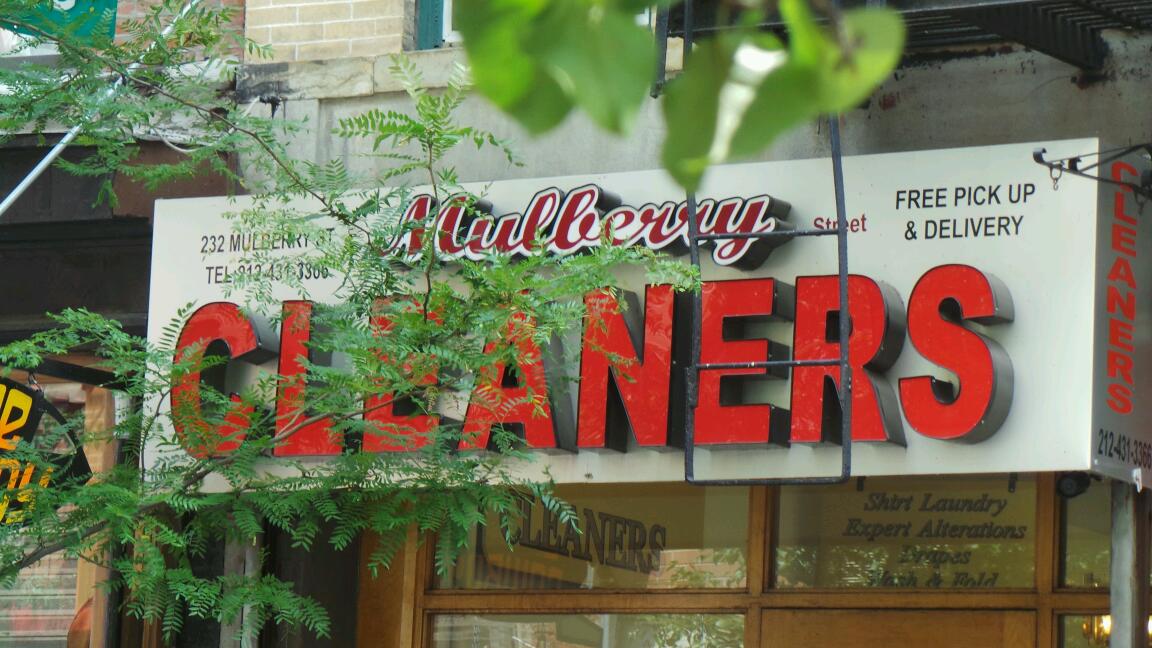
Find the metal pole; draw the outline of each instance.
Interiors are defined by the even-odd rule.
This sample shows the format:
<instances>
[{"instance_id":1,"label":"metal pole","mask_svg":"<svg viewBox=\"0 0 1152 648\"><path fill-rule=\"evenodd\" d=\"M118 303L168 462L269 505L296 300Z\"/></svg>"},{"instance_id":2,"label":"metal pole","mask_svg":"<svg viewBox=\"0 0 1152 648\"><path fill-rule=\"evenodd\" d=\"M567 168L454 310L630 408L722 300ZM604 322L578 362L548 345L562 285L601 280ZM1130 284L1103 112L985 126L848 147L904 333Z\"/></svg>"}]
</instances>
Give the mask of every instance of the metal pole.
<instances>
[{"instance_id":1,"label":"metal pole","mask_svg":"<svg viewBox=\"0 0 1152 648\"><path fill-rule=\"evenodd\" d=\"M1149 495L1148 491L1138 492L1134 486L1116 479L1111 484L1111 508L1112 526L1110 580L1110 601L1111 627L1109 648L1144 648L1148 645L1149 535Z\"/></svg>"},{"instance_id":2,"label":"metal pole","mask_svg":"<svg viewBox=\"0 0 1152 648\"><path fill-rule=\"evenodd\" d=\"M654 31L657 50L657 59L654 82L650 92L651 98L657 98L661 93L666 80L667 52L667 47L669 24L669 7L661 3L656 9Z\"/></svg>"},{"instance_id":3,"label":"metal pole","mask_svg":"<svg viewBox=\"0 0 1152 648\"><path fill-rule=\"evenodd\" d=\"M851 435L852 409L852 374L849 356L851 325L849 305L848 274L848 229L839 122L839 114L829 115L829 129L833 169L835 199L837 215L837 245L839 301L839 325L840 379L841 439L842 449L841 480L847 480L851 473L852 440Z\"/></svg>"},{"instance_id":4,"label":"metal pole","mask_svg":"<svg viewBox=\"0 0 1152 648\"><path fill-rule=\"evenodd\" d=\"M86 124L91 119L86 119L81 123L73 126L49 151L41 160L5 198L0 204L0 219L5 213L60 155L63 151L81 132ZM167 25L160 35L161 40L166 39L180 21L189 14L194 7L199 4L200 0L189 0L183 7L179 14ZM104 91L99 100L101 104L115 95L124 83L124 76L119 76L114 83ZM142 56L127 69L129 75L142 67L142 60L147 54L152 52L157 46L155 41ZM99 114L98 107L93 117Z\"/></svg>"},{"instance_id":5,"label":"metal pole","mask_svg":"<svg viewBox=\"0 0 1152 648\"><path fill-rule=\"evenodd\" d=\"M685 65L693 47L694 27L694 0L685 0L683 7L683 28L684 32L683 41L683 60Z\"/></svg>"}]
</instances>

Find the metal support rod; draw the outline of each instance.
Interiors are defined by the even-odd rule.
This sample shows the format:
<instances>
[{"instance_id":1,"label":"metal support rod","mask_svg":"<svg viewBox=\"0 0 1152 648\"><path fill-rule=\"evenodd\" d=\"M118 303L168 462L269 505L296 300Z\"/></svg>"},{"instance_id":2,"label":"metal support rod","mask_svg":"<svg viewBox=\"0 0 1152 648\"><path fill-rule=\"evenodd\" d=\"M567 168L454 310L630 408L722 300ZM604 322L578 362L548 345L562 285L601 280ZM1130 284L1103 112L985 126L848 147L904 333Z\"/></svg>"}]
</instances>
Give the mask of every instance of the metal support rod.
<instances>
[{"instance_id":1,"label":"metal support rod","mask_svg":"<svg viewBox=\"0 0 1152 648\"><path fill-rule=\"evenodd\" d=\"M839 366L839 359L816 359L812 360L793 360L719 363L706 363L697 365L697 370L740 369L769 368L784 368L822 366Z\"/></svg>"},{"instance_id":2,"label":"metal support rod","mask_svg":"<svg viewBox=\"0 0 1152 648\"><path fill-rule=\"evenodd\" d=\"M116 94L125 81L125 76L118 76L99 98L97 107L92 114L71 128L4 199L0 204L0 219L5 213L79 135L87 124L94 120L99 113L99 106ZM165 40L171 33L179 22L191 12L201 0L189 0L173 20L161 31L160 40ZM143 65L142 60L158 46L154 41L138 60L130 65L127 72L129 76Z\"/></svg>"},{"instance_id":3,"label":"metal support rod","mask_svg":"<svg viewBox=\"0 0 1152 648\"><path fill-rule=\"evenodd\" d=\"M41 361L30 373L50 376L84 384L116 390L122 390L127 387L114 373L99 369L47 358Z\"/></svg>"},{"instance_id":4,"label":"metal support rod","mask_svg":"<svg viewBox=\"0 0 1152 648\"><path fill-rule=\"evenodd\" d=\"M842 448L842 462L840 482L847 481L851 473L852 435L851 437L853 379L849 357L849 345L851 329L848 282L848 224L846 214L846 202L842 161L841 141L838 114L829 115L829 125L837 219L837 252L838 262L840 383L839 397L842 416L841 442Z\"/></svg>"},{"instance_id":5,"label":"metal support rod","mask_svg":"<svg viewBox=\"0 0 1152 648\"><path fill-rule=\"evenodd\" d=\"M833 229L793 230L781 229L781 230L753 233L697 234L697 241L717 241L751 239L784 238L818 236L829 236L836 235L837 231Z\"/></svg>"},{"instance_id":6,"label":"metal support rod","mask_svg":"<svg viewBox=\"0 0 1152 648\"><path fill-rule=\"evenodd\" d=\"M1049 169L1054 183L1058 183L1061 176L1065 173L1094 181L1130 189L1137 195L1146 198L1152 198L1152 188L1145 183L1142 177L1140 184L1118 180L1101 175L1093 175L1088 172L1137 151L1144 151L1146 155L1152 155L1152 143L1144 143L1136 145L1102 152L1096 154L1087 154L1052 160L1045 160L1046 149L1042 147L1033 150L1033 159L1036 163ZM1099 156L1095 163L1084 165L1085 158Z\"/></svg>"},{"instance_id":7,"label":"metal support rod","mask_svg":"<svg viewBox=\"0 0 1152 648\"><path fill-rule=\"evenodd\" d=\"M684 62L686 63L693 47L694 25L694 0L685 0L683 7L683 27L684 31L683 42L683 52Z\"/></svg>"},{"instance_id":8,"label":"metal support rod","mask_svg":"<svg viewBox=\"0 0 1152 648\"><path fill-rule=\"evenodd\" d=\"M657 49L655 79L649 95L655 99L662 93L666 80L667 54L667 48L669 21L669 7L662 3L657 5L654 24L654 36Z\"/></svg>"}]
</instances>

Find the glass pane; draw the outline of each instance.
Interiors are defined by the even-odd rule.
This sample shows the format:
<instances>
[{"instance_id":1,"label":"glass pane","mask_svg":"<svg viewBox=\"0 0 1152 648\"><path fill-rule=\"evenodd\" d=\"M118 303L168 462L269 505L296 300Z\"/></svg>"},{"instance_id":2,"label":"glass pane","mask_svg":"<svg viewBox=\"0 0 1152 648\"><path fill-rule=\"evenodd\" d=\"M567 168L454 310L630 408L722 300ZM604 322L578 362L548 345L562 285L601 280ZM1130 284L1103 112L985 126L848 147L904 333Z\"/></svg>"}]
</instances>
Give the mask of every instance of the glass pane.
<instances>
[{"instance_id":1,"label":"glass pane","mask_svg":"<svg viewBox=\"0 0 1152 648\"><path fill-rule=\"evenodd\" d=\"M1060 617L1060 648L1106 648L1108 644L1108 636L1110 629L1110 617L1102 613L1098 615L1073 615Z\"/></svg>"},{"instance_id":2,"label":"glass pane","mask_svg":"<svg viewBox=\"0 0 1152 648\"><path fill-rule=\"evenodd\" d=\"M64 648L69 628L76 610L76 586L77 560L51 556L22 571L11 588L0 589L0 648L51 647Z\"/></svg>"},{"instance_id":3,"label":"glass pane","mask_svg":"<svg viewBox=\"0 0 1152 648\"><path fill-rule=\"evenodd\" d=\"M1019 476L1013 487L1008 476L988 477L869 478L837 486L782 487L778 510L778 540L775 552L775 584L781 588L893 587L898 588L1022 588L1034 585L1036 499L1035 478Z\"/></svg>"},{"instance_id":4,"label":"glass pane","mask_svg":"<svg viewBox=\"0 0 1152 648\"><path fill-rule=\"evenodd\" d=\"M527 615L466 615L438 616L433 619L432 648L736 648L743 646L744 615L698 614L649 614Z\"/></svg>"},{"instance_id":5,"label":"glass pane","mask_svg":"<svg viewBox=\"0 0 1152 648\"><path fill-rule=\"evenodd\" d=\"M538 503L525 503L522 519L511 531L511 548L495 520L477 531L474 541L450 572L438 582L437 587L471 589L593 589L744 588L748 526L749 488L695 487L682 484L637 484L633 485L571 485L557 487L558 496L572 505L579 521L579 530L562 523Z\"/></svg>"},{"instance_id":6,"label":"glass pane","mask_svg":"<svg viewBox=\"0 0 1152 648\"><path fill-rule=\"evenodd\" d=\"M21 571L11 588L0 588L0 648L57 647L76 645L78 640L89 635L93 621L90 611L99 592L92 584L103 577L102 572L89 563L57 554L43 559L34 565ZM68 427L76 432L85 432L95 436L114 423L114 397L110 391L40 375L41 386L47 399L69 421ZM80 451L64 433L64 428L48 415L41 418L40 427L33 441L44 453L70 454ZM109 466L114 455L110 444L94 440L82 449L91 468L97 471ZM7 470L0 472L0 483L11 485ZM12 508L8 508L5 519L9 523L15 522ZM83 357L71 356L67 360L83 363ZM12 379L23 381L27 377L14 373Z\"/></svg>"},{"instance_id":7,"label":"glass pane","mask_svg":"<svg viewBox=\"0 0 1152 648\"><path fill-rule=\"evenodd\" d=\"M1060 648L1105 648L1109 646L1112 627L1110 615L1102 612L1096 615L1086 615L1062 616L1060 623ZM1152 646L1152 617L1148 617L1147 626L1148 644Z\"/></svg>"},{"instance_id":8,"label":"glass pane","mask_svg":"<svg viewBox=\"0 0 1152 648\"><path fill-rule=\"evenodd\" d=\"M1062 550L1061 557L1061 584L1067 587L1105 588L1109 587L1111 518L1110 490L1106 484L1091 481L1088 490L1070 499L1060 498L1063 508Z\"/></svg>"}]
</instances>

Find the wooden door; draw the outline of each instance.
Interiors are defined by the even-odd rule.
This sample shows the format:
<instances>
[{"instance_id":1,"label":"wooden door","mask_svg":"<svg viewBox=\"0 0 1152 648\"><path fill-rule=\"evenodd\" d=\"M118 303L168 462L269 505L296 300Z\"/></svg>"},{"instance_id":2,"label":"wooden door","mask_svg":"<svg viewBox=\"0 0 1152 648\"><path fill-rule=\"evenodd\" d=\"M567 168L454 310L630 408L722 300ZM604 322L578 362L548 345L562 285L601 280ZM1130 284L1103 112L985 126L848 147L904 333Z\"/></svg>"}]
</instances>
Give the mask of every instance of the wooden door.
<instances>
[{"instance_id":1,"label":"wooden door","mask_svg":"<svg viewBox=\"0 0 1152 648\"><path fill-rule=\"evenodd\" d=\"M1036 646L1036 622L1034 612L989 610L968 611L882 610L765 610L762 616L762 648L885 648L923 646L934 648L1032 648Z\"/></svg>"}]
</instances>

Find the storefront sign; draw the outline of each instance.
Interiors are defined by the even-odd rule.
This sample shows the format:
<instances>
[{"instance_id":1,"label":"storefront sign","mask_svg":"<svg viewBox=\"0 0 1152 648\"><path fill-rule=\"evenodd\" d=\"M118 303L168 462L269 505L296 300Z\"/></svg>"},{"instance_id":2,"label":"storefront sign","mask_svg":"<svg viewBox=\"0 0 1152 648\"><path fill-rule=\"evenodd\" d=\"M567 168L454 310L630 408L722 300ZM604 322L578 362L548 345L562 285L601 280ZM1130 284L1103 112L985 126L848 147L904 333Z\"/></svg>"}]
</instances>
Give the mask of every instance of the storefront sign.
<instances>
[{"instance_id":1,"label":"storefront sign","mask_svg":"<svg viewBox=\"0 0 1152 648\"><path fill-rule=\"evenodd\" d=\"M675 254L684 254L688 251L687 201L623 205L620 197L592 183L565 191L554 186L534 194L522 212L511 212L492 217L493 204L485 200L471 207L463 200L455 200L437 213L437 231L441 233L434 242L438 254L445 258L484 259L495 253L516 256L537 254L538 239L549 253L565 256L605 244L604 230L611 232L608 243L618 246L642 246ZM783 218L787 216L791 205L766 195L748 197L706 198L698 202L696 216L701 234L760 233L792 228ZM716 265L755 269L762 264L772 247L787 239L745 239L722 240L711 255ZM393 251L417 258L421 253L425 228L414 227L393 242ZM427 223L432 212L433 197L428 194L415 197L403 217L404 222ZM490 218L476 218L476 212L487 212Z\"/></svg>"},{"instance_id":2,"label":"storefront sign","mask_svg":"<svg viewBox=\"0 0 1152 648\"><path fill-rule=\"evenodd\" d=\"M1108 207L1097 216L1097 183L1070 177L1055 187L1028 144L847 158L845 164L849 211L850 362L854 372L852 435L857 442L853 474L917 474L1099 469L1132 480L1132 467L1152 461L1150 413L1138 397L1148 340L1149 268L1137 253L1152 235L1137 226L1136 203L1119 188L1098 189ZM544 395L539 407L512 408L501 422L522 424L529 447L571 451L546 458L553 475L563 481L675 480L682 476L679 454L685 413L681 382L689 320L668 287L643 285L625 271L620 278L637 304L624 311L605 293L586 296L590 315L572 342L581 346L578 388L549 385L539 363L518 366L523 385L491 384L486 396L512 401L527 392ZM685 250L687 209L661 171L493 183L475 208L454 199L435 211L429 198L419 196L403 216L417 224L438 220L436 248L447 256L480 258L489 254L571 253L602 243L606 226L615 245L642 245L675 253ZM157 211L150 323L152 336L189 300L202 304L183 328L181 345L223 339L233 355L286 376L296 375L310 335L311 304L284 290L282 331L270 340L223 293L236 273L295 274L321 299L338 281L285 256L312 246L307 239L266 240L234 229L222 215L238 207L219 198L160 202ZM703 289L702 362L734 363L771 359L816 360L839 355L835 239L806 237L775 247L745 239L720 241L707 256ZM805 365L784 376L740 368L702 373L695 427L700 477L806 476L835 474L838 464L837 368ZM703 232L736 233L829 227L835 215L827 160L723 166L712 171L695 216ZM366 442L364 451L400 451L412 447L437 417L408 417L386 408L369 408L369 418L413 430L413 443ZM490 404L475 402L455 414L470 437L463 450L486 447L493 423ZM320 420L279 449L283 455L306 456L338 453ZM1094 139L1041 144L1055 157L1096 150ZM198 408L199 376L190 376L172 393L174 402ZM397 254L414 254L431 228L412 227L394 246ZM276 408L292 412L304 394L289 384L279 392ZM245 415L239 405L224 427L242 434ZM265 262L253 265L244 253L261 249ZM474 208L492 212L492 219L468 218ZM279 346L279 361L255 356ZM191 452L228 452L224 444ZM613 366L608 357L625 358L626 369ZM539 358L538 349L524 349L524 358ZM1130 173L1124 162L1108 172Z\"/></svg>"},{"instance_id":3,"label":"storefront sign","mask_svg":"<svg viewBox=\"0 0 1152 648\"><path fill-rule=\"evenodd\" d=\"M1152 483L1152 412L1148 400L1152 319L1152 259L1150 255L1149 211L1145 199L1138 197L1126 185L1100 184L1099 189L1098 233L1096 239L1095 333L1093 421L1091 452L1093 470L1142 485ZM1112 181L1139 184L1150 163L1140 152L1106 163L1099 170L1100 177Z\"/></svg>"},{"instance_id":4,"label":"storefront sign","mask_svg":"<svg viewBox=\"0 0 1152 648\"><path fill-rule=\"evenodd\" d=\"M747 570L745 551L748 542L747 513L750 495L747 488L702 488L674 482L670 484L633 484L627 498L621 498L618 485L560 485L556 494L571 504L574 522L563 520L538 501L521 500L521 517L510 521L506 539L500 521L491 515L487 524L478 526L469 550L438 580L437 587L452 589L617 589L744 588Z\"/></svg>"},{"instance_id":5,"label":"storefront sign","mask_svg":"<svg viewBox=\"0 0 1152 648\"><path fill-rule=\"evenodd\" d=\"M91 472L83 451L73 448L74 452L59 454L44 452L44 462L27 462L10 455L19 442L32 443L40 429L41 419L46 412L62 424L63 418L38 390L4 378L0 378L0 489L0 524L18 524L23 522L26 512L36 505L32 487L46 488L55 482L82 483Z\"/></svg>"},{"instance_id":6,"label":"storefront sign","mask_svg":"<svg viewBox=\"0 0 1152 648\"><path fill-rule=\"evenodd\" d=\"M1028 588L1034 586L1035 560L1035 479L1028 477L1018 479L1003 476L971 478L871 479L836 487L801 487L782 489L780 499L780 519L790 522L780 527L775 559L776 586L780 588L832 587L929 588Z\"/></svg>"}]
</instances>

